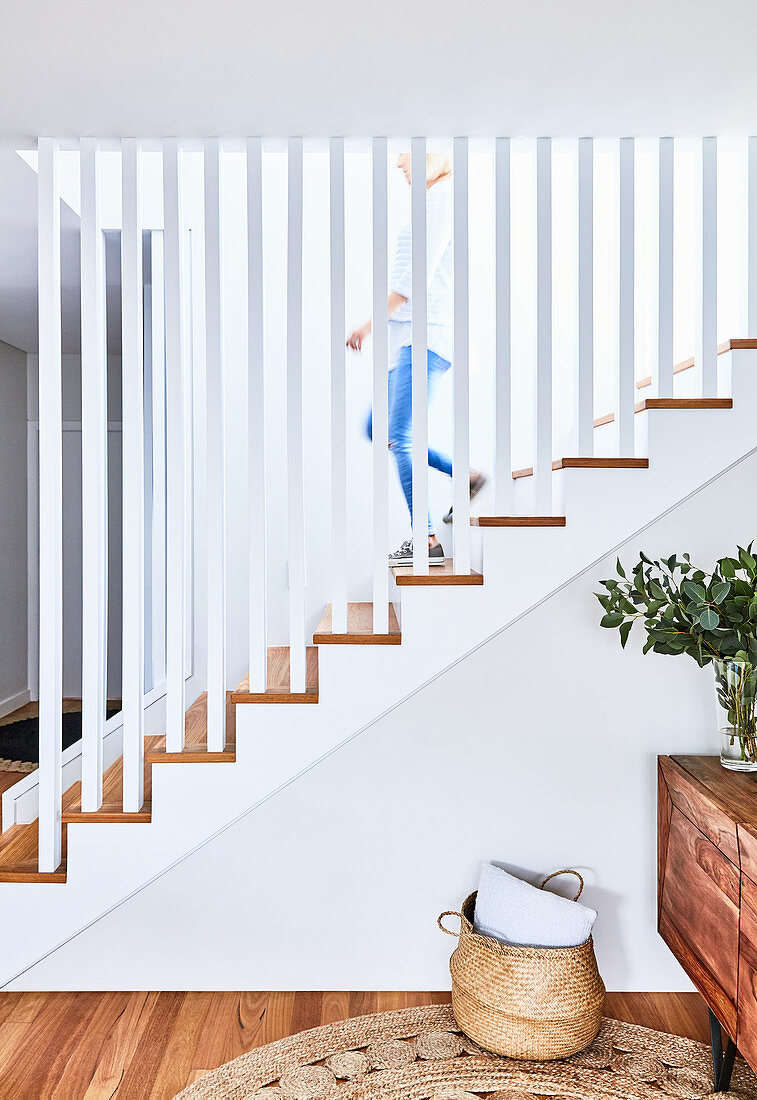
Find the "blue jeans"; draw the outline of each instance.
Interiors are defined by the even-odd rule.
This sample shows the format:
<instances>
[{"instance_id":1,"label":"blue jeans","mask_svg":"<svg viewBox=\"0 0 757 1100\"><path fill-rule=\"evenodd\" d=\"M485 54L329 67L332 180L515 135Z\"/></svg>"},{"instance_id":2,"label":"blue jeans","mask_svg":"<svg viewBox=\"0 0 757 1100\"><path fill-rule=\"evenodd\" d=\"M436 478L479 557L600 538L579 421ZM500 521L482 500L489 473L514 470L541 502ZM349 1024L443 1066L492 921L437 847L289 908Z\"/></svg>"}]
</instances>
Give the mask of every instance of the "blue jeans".
<instances>
[{"instance_id":1,"label":"blue jeans","mask_svg":"<svg viewBox=\"0 0 757 1100\"><path fill-rule=\"evenodd\" d=\"M413 512L412 491L412 356L411 347L407 346L400 349L396 366L389 373L388 393L389 415L388 428L389 444L396 461L400 480L412 521ZM428 349L428 399L430 403L437 382L450 367L450 363L432 351ZM429 447L428 456L429 466L452 477L452 462L446 455ZM372 412L368 417L366 428L368 438L372 440ZM434 533L429 515L428 530L430 535Z\"/></svg>"}]
</instances>

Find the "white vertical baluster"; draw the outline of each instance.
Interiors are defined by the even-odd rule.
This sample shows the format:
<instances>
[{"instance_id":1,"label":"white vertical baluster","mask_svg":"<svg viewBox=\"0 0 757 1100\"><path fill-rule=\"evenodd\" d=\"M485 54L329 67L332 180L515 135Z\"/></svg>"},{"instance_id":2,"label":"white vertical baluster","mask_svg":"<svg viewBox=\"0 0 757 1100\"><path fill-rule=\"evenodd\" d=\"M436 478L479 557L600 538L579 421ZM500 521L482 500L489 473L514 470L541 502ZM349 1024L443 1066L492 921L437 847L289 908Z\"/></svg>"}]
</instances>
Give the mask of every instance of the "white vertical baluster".
<instances>
[{"instance_id":1,"label":"white vertical baluster","mask_svg":"<svg viewBox=\"0 0 757 1100\"><path fill-rule=\"evenodd\" d=\"M195 634L195 549L194 544L196 485L196 451L201 451L195 410L200 406L198 395L205 393L205 339L198 339L202 321L202 309L194 309L193 304L202 301L200 281L205 265L199 263L200 233L185 228L182 233L182 330L184 337L182 356L184 387L184 654L184 670L185 680L195 672L194 640Z\"/></svg>"},{"instance_id":2,"label":"white vertical baluster","mask_svg":"<svg viewBox=\"0 0 757 1100\"><path fill-rule=\"evenodd\" d=\"M164 683L166 671L166 404L164 247L163 232L155 230L151 232L150 258L151 262L150 313L151 334L150 347L151 354L152 442L152 559L151 563L152 575L151 591L152 609L152 687Z\"/></svg>"},{"instance_id":3,"label":"white vertical baluster","mask_svg":"<svg viewBox=\"0 0 757 1100\"><path fill-rule=\"evenodd\" d=\"M332 536L331 550L332 630L336 633L345 633L347 629L348 579L347 554L347 483L345 303L344 138L332 138L330 142L330 278L331 304L330 313L331 335L331 490Z\"/></svg>"},{"instance_id":4,"label":"white vertical baluster","mask_svg":"<svg viewBox=\"0 0 757 1100\"><path fill-rule=\"evenodd\" d=\"M656 396L667 398L673 397L673 370L674 268L674 138L664 137L659 139L659 201L658 224L658 352L656 370L657 376L655 390Z\"/></svg>"},{"instance_id":5,"label":"white vertical baluster","mask_svg":"<svg viewBox=\"0 0 757 1100\"><path fill-rule=\"evenodd\" d=\"M511 254L510 231L511 210L510 139L502 137L495 140L495 395L494 418L494 512L500 516L512 514L514 505L514 489L512 475L511 376Z\"/></svg>"},{"instance_id":6,"label":"white vertical baluster","mask_svg":"<svg viewBox=\"0 0 757 1100\"><path fill-rule=\"evenodd\" d=\"M379 634L388 632L389 574L387 562L389 550L388 516L389 512L388 389L388 326L386 317L388 290L388 254L387 245L388 225L387 142L386 138L374 138L372 146L373 280L373 364L372 419L373 515L373 632Z\"/></svg>"},{"instance_id":7,"label":"white vertical baluster","mask_svg":"<svg viewBox=\"0 0 757 1100\"><path fill-rule=\"evenodd\" d=\"M747 193L747 219L745 247L746 255L746 280L744 334L746 338L757 338L757 136L750 136L747 141L746 185Z\"/></svg>"},{"instance_id":8,"label":"white vertical baluster","mask_svg":"<svg viewBox=\"0 0 757 1100\"><path fill-rule=\"evenodd\" d=\"M60 209L58 146L54 139L40 138L39 142L38 187L39 427L39 833L38 866L41 872L53 872L61 862L62 606L62 436Z\"/></svg>"},{"instance_id":9,"label":"white vertical baluster","mask_svg":"<svg viewBox=\"0 0 757 1100\"><path fill-rule=\"evenodd\" d=\"M552 515L552 209L551 186L551 138L538 138L537 144L536 184L537 238L537 345L534 468L534 499L536 515Z\"/></svg>"},{"instance_id":10,"label":"white vertical baluster","mask_svg":"<svg viewBox=\"0 0 757 1100\"><path fill-rule=\"evenodd\" d=\"M576 454L585 457L592 457L594 452L594 343L593 339L594 317L593 301L594 297L594 204L593 199L594 177L594 147L592 138L581 138L578 142L578 227L577 331L578 347L575 402Z\"/></svg>"},{"instance_id":11,"label":"white vertical baluster","mask_svg":"<svg viewBox=\"0 0 757 1100\"><path fill-rule=\"evenodd\" d=\"M413 573L428 575L428 421L427 330L427 301L426 138L411 138L411 237L412 379L412 437Z\"/></svg>"},{"instance_id":12,"label":"white vertical baluster","mask_svg":"<svg viewBox=\"0 0 757 1100\"><path fill-rule=\"evenodd\" d=\"M455 573L466 574L470 572L469 389L469 287L468 264L469 259L468 166L468 138L455 138L453 144L453 172L454 312L453 325L454 353L453 374L454 430L453 453L453 553Z\"/></svg>"},{"instance_id":13,"label":"white vertical baluster","mask_svg":"<svg viewBox=\"0 0 757 1100\"><path fill-rule=\"evenodd\" d=\"M107 593L107 369L105 313L104 248L100 211L100 167L97 141L88 138L81 141L81 358L82 380L82 788L81 800L84 812L96 812L102 805L103 739L106 705Z\"/></svg>"},{"instance_id":14,"label":"white vertical baluster","mask_svg":"<svg viewBox=\"0 0 757 1100\"><path fill-rule=\"evenodd\" d=\"M224 379L221 241L221 151L219 139L206 139L204 146L204 211L205 233L207 478L207 749L212 752L223 752L226 740L225 627L226 622L225 545L225 392Z\"/></svg>"},{"instance_id":15,"label":"white vertical baluster","mask_svg":"<svg viewBox=\"0 0 757 1100\"><path fill-rule=\"evenodd\" d=\"M166 395L166 729L166 746L168 752L181 752L184 746L185 732L185 561L184 530L185 519L184 358L184 320L182 306L182 287L185 244L181 213L182 176L180 147L177 140L170 139L163 142L164 259L165 269L165 373Z\"/></svg>"},{"instance_id":16,"label":"white vertical baluster","mask_svg":"<svg viewBox=\"0 0 757 1100\"><path fill-rule=\"evenodd\" d=\"M287 429L289 599L290 659L290 690L294 693L304 692L306 688L306 629L303 429L302 356L302 297L303 187L303 144L301 138L291 138L288 145L288 228L287 251Z\"/></svg>"},{"instance_id":17,"label":"white vertical baluster","mask_svg":"<svg viewBox=\"0 0 757 1100\"><path fill-rule=\"evenodd\" d=\"M249 664L250 692L265 692L267 688L267 573L266 550L266 457L264 358L263 238L262 221L262 140L255 138L247 141L247 221L248 243L248 405L250 528L249 564Z\"/></svg>"},{"instance_id":18,"label":"white vertical baluster","mask_svg":"<svg viewBox=\"0 0 757 1100\"><path fill-rule=\"evenodd\" d=\"M152 371L152 289L150 281L151 242L147 249L143 249L143 257L147 262L148 268L144 275L143 304L143 331L145 335L143 366L144 387L143 400L144 474L145 541L144 550L145 569L144 578L145 627L144 638L144 686L146 693L155 686L153 650L155 624L153 614L155 605L153 597L153 540L154 508L153 493L154 483L153 457L155 446L153 423Z\"/></svg>"},{"instance_id":19,"label":"white vertical baluster","mask_svg":"<svg viewBox=\"0 0 757 1100\"><path fill-rule=\"evenodd\" d=\"M717 139L713 137L704 137L701 144L701 185L699 261L698 269L697 318L695 345L695 363L701 382L701 397L713 397L717 395Z\"/></svg>"},{"instance_id":20,"label":"white vertical baluster","mask_svg":"<svg viewBox=\"0 0 757 1100\"><path fill-rule=\"evenodd\" d=\"M122 698L123 720L123 807L125 812L135 812L142 808L144 792L143 696L144 692L144 419L142 238L140 192L140 151L137 139L122 139L122 436L123 458L123 585Z\"/></svg>"},{"instance_id":21,"label":"white vertical baluster","mask_svg":"<svg viewBox=\"0 0 757 1100\"><path fill-rule=\"evenodd\" d=\"M633 456L635 448L634 441L635 374L634 369L634 145L634 138L621 138L620 142L619 163L619 358L616 402L617 412L619 455L623 457Z\"/></svg>"}]
</instances>

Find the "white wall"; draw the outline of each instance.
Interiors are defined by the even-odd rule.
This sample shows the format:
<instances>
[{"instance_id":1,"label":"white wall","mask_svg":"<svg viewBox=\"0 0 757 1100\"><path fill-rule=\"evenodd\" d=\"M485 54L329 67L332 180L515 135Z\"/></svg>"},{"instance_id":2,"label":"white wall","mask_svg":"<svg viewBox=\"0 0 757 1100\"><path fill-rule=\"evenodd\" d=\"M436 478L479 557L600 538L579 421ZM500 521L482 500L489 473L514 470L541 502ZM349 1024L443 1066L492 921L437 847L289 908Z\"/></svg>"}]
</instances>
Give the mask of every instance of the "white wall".
<instances>
[{"instance_id":1,"label":"white wall","mask_svg":"<svg viewBox=\"0 0 757 1100\"><path fill-rule=\"evenodd\" d=\"M26 701L24 695L28 687L27 652L27 560L26 355L7 344L0 341L0 715L9 712Z\"/></svg>"},{"instance_id":2,"label":"white wall","mask_svg":"<svg viewBox=\"0 0 757 1100\"><path fill-rule=\"evenodd\" d=\"M598 628L597 582L615 569L612 553L256 809L234 823L23 975L15 988L231 988L442 989L448 986L447 960L453 942L436 931L435 918L442 909L456 908L475 883L479 859L500 860L532 879L562 866L575 866L587 879L585 901L599 910L596 939L600 969L610 989L665 990L690 988L683 973L655 931L656 754L717 751L711 673L685 658L642 656L638 634L622 653L616 633ZM687 550L705 564L753 536L757 497L757 457L753 454L624 544L619 555L630 564L642 547L650 556ZM156 921L156 914L181 913L180 921Z\"/></svg>"}]
</instances>

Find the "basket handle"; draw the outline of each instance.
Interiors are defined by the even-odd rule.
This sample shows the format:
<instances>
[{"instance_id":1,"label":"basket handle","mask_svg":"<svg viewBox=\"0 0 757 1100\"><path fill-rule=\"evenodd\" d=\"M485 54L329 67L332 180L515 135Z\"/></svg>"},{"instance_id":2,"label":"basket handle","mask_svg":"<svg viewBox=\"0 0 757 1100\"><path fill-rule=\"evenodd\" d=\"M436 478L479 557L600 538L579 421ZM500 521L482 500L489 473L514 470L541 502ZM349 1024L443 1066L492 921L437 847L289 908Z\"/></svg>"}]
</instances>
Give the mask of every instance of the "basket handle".
<instances>
[{"instance_id":1,"label":"basket handle","mask_svg":"<svg viewBox=\"0 0 757 1100\"><path fill-rule=\"evenodd\" d=\"M441 913L437 921L438 927L446 934L454 937L459 938L461 931L455 932L446 928L443 922L444 918L449 916L458 917L461 923L461 930L462 930L463 914L456 911L446 911Z\"/></svg>"},{"instance_id":2,"label":"basket handle","mask_svg":"<svg viewBox=\"0 0 757 1100\"><path fill-rule=\"evenodd\" d=\"M574 875L579 881L579 888L573 900L578 901L584 889L584 879L576 870L570 869L563 869L549 875L542 883L540 887L543 890L547 883L558 876L565 874Z\"/></svg>"}]
</instances>

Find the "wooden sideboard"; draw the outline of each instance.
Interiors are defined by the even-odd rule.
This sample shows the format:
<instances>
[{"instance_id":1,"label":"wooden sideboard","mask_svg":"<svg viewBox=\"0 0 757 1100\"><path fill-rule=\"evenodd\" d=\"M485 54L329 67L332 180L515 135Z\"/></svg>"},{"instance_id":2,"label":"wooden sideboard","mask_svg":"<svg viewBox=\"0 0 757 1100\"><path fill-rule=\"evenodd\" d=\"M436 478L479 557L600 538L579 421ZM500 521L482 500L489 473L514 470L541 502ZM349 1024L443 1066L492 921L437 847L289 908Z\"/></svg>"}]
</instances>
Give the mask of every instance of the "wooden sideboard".
<instances>
[{"instance_id":1,"label":"wooden sideboard","mask_svg":"<svg viewBox=\"0 0 757 1100\"><path fill-rule=\"evenodd\" d=\"M715 756L679 756L658 758L658 929L665 940L711 1009L715 1083L727 1088L736 1047L753 1069L757 1070L757 776L724 770ZM722 1031L730 1040L723 1054Z\"/></svg>"}]
</instances>

